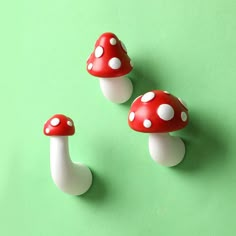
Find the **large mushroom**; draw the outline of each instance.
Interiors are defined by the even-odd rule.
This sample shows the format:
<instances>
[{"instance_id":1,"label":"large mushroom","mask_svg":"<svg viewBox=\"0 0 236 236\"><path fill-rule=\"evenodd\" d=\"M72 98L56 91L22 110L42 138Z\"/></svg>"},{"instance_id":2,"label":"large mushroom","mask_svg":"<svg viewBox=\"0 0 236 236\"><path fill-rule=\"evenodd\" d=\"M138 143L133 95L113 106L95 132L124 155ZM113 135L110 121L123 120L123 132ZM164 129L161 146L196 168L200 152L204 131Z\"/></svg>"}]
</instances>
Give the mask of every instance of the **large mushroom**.
<instances>
[{"instance_id":1,"label":"large mushroom","mask_svg":"<svg viewBox=\"0 0 236 236\"><path fill-rule=\"evenodd\" d=\"M127 101L131 96L133 91L133 87L131 82L129 78L125 77L132 69L133 67L131 60L127 54L127 50L125 46L118 38L115 34L108 32L101 35L96 42L94 50L87 61L87 71L92 75L100 78L100 86L104 96L114 103L123 103Z\"/></svg>"},{"instance_id":2,"label":"large mushroom","mask_svg":"<svg viewBox=\"0 0 236 236\"><path fill-rule=\"evenodd\" d=\"M57 114L52 117L45 123L43 131L45 135L50 136L50 161L51 175L54 182L57 186L61 190L66 193L74 195L80 195L86 192L90 187L92 183L92 176L91 172L88 167L80 163L73 163L70 158L69 152L68 141L68 136L75 134L75 129L73 121L68 117L61 114Z\"/></svg>"},{"instance_id":3,"label":"large mushroom","mask_svg":"<svg viewBox=\"0 0 236 236\"><path fill-rule=\"evenodd\" d=\"M131 106L128 118L128 123L131 128L136 131L140 132L149 133L149 151L152 158L154 160L160 164L166 166L174 166L180 163L184 157L185 153L185 146L182 140L178 137L169 135L169 132L177 131L183 128L187 125L189 120L188 115L188 110L186 106L182 100L172 95L166 91L158 90L147 92L147 93L135 99Z\"/></svg>"}]
</instances>

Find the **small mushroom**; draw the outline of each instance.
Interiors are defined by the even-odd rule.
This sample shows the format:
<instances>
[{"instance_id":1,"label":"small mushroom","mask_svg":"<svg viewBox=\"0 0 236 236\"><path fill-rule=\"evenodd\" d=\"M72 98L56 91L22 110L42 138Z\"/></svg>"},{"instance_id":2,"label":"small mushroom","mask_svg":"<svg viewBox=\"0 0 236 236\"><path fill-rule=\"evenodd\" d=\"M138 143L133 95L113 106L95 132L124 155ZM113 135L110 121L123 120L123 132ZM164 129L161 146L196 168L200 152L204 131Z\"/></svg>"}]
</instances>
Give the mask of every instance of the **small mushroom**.
<instances>
[{"instance_id":1,"label":"small mushroom","mask_svg":"<svg viewBox=\"0 0 236 236\"><path fill-rule=\"evenodd\" d=\"M70 158L69 152L68 141L68 136L75 134L75 128L72 119L61 114L57 114L52 117L45 123L43 131L45 135L50 136L50 166L52 179L59 189L66 193L73 195L80 195L86 192L90 187L92 183L92 174L88 167L80 163L73 163Z\"/></svg>"},{"instance_id":2,"label":"small mushroom","mask_svg":"<svg viewBox=\"0 0 236 236\"><path fill-rule=\"evenodd\" d=\"M123 103L127 101L131 97L133 90L133 86L129 78L125 77L133 68L132 62L127 53L127 50L125 46L118 38L115 34L107 32L101 35L96 42L94 50L87 61L87 71L92 75L100 78L100 86L104 96L111 101L115 103Z\"/></svg>"},{"instance_id":3,"label":"small mushroom","mask_svg":"<svg viewBox=\"0 0 236 236\"><path fill-rule=\"evenodd\" d=\"M128 118L128 123L131 128L136 131L140 132L149 133L149 151L152 159L162 165L167 166L174 166L180 163L184 157L185 153L185 146L182 140L178 137L169 135L169 132L177 131L183 128L187 125L189 120L188 115L188 110L186 106L182 100L172 95L166 91L158 90L154 90L136 98L132 104L130 110Z\"/></svg>"}]
</instances>

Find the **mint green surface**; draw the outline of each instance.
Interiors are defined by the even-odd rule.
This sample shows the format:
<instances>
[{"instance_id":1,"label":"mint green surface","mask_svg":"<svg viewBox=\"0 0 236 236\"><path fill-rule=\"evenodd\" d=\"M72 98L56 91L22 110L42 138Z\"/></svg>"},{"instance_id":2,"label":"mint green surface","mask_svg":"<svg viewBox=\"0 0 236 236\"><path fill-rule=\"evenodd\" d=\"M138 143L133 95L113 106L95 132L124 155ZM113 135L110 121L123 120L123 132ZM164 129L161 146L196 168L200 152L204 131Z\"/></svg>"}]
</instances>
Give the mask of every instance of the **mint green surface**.
<instances>
[{"instance_id":1,"label":"mint green surface","mask_svg":"<svg viewBox=\"0 0 236 236\"><path fill-rule=\"evenodd\" d=\"M0 123L1 131L0 144L0 236L70 236L77 235L90 236L94 235L103 236L219 236L236 234L236 150L235 146L236 134L236 97L235 93L236 79L236 2L232 0L210 0L206 1L170 0L135 1L121 0L80 1L76 0L28 0L18 1L14 0L0 2L0 99L1 109ZM127 124L127 116L131 100L123 105L113 104L105 99L100 90L98 80L87 73L85 69L86 59L92 51L94 43L101 33L112 30L126 44L129 54L135 65L135 69L130 75L135 87L133 98L152 89L164 89L180 97L187 102L190 111L191 121L187 128L174 134L182 136L186 144L187 151L185 161L175 168L167 168L159 166L149 157L148 146L148 135L132 131ZM50 176L49 157L49 138L43 135L42 130L44 122L55 113L64 113L74 120L77 132L70 140L70 148L72 159L86 164L92 169L94 176L93 186L88 193L81 197L73 197L60 192L53 183Z\"/></svg>"}]
</instances>

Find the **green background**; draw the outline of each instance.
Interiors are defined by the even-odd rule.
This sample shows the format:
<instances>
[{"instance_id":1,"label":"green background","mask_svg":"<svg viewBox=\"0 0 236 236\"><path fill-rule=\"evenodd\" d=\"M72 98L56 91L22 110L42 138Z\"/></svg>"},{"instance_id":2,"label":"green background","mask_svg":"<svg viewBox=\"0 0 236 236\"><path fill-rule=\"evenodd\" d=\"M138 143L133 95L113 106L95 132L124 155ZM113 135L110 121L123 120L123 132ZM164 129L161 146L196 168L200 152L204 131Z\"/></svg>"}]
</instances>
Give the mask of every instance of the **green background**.
<instances>
[{"instance_id":1,"label":"green background","mask_svg":"<svg viewBox=\"0 0 236 236\"><path fill-rule=\"evenodd\" d=\"M235 221L236 215L236 156L235 139L236 97L235 92L236 80L236 2L232 0L210 0L206 1L170 0L131 1L125 0L114 1L110 0L89 1L67 0L58 1L38 0L12 0L0 2L0 125L1 129L0 144L0 236L79 235L88 236L121 235L140 236L147 235L182 236L193 235L210 236L235 235L236 227ZM190 112L191 122L187 128L174 134L181 136L186 144L187 151L185 160L179 166L172 168L161 167L150 158L148 150L148 135L132 131L127 124L127 116L130 104L135 97L153 89L164 89L180 97L187 102ZM62 113L72 117L76 126L76 135L70 138L70 151L73 160L85 163L92 169L94 176L93 186L88 193L80 197L69 196L58 190L50 178L49 153L49 138L43 135L42 130L44 122L55 113ZM134 94L131 100L122 105L113 104L105 99L101 93L98 80L87 73L85 68L88 55L92 52L94 44L99 35L107 31L114 32L124 42L135 65L134 71L129 75L134 84Z\"/></svg>"}]
</instances>

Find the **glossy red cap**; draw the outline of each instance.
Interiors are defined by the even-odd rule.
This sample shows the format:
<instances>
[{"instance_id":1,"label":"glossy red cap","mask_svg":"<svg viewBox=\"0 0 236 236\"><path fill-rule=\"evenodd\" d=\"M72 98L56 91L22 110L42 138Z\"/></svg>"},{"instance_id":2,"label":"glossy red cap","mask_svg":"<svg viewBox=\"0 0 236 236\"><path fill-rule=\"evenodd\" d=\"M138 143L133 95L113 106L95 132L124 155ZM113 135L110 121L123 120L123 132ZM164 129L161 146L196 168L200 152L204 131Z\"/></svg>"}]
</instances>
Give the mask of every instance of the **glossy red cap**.
<instances>
[{"instance_id":1,"label":"glossy red cap","mask_svg":"<svg viewBox=\"0 0 236 236\"><path fill-rule=\"evenodd\" d=\"M70 136L74 134L75 132L75 128L72 119L64 115L60 114L57 114L53 116L45 123L43 131L45 135L50 136Z\"/></svg>"},{"instance_id":2,"label":"glossy red cap","mask_svg":"<svg viewBox=\"0 0 236 236\"><path fill-rule=\"evenodd\" d=\"M188 114L188 110L186 106L182 100L172 95L166 91L158 90L147 92L147 93L135 99L131 106L128 119L128 123L131 128L137 131L147 133L165 133L174 131L179 130L185 127L188 123L189 119Z\"/></svg>"},{"instance_id":3,"label":"glossy red cap","mask_svg":"<svg viewBox=\"0 0 236 236\"><path fill-rule=\"evenodd\" d=\"M106 78L112 78L122 76L128 74L133 68L131 60L127 54L127 51L125 46L118 38L115 34L108 32L101 35L96 42L94 50L87 61L87 71L92 75L97 77Z\"/></svg>"}]
</instances>

